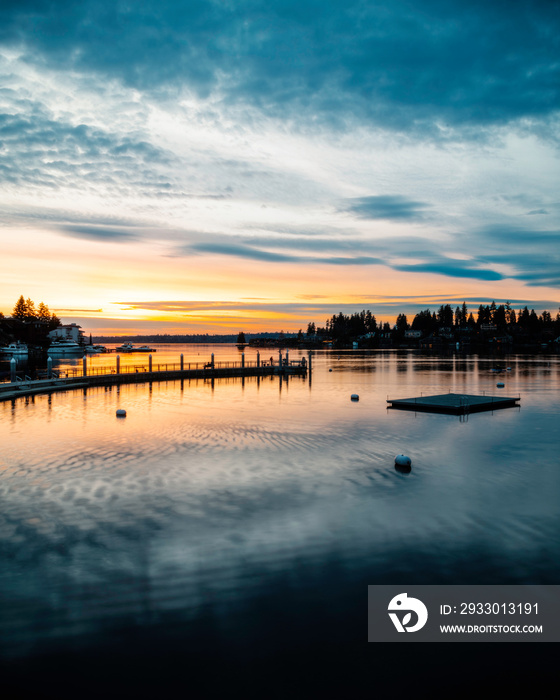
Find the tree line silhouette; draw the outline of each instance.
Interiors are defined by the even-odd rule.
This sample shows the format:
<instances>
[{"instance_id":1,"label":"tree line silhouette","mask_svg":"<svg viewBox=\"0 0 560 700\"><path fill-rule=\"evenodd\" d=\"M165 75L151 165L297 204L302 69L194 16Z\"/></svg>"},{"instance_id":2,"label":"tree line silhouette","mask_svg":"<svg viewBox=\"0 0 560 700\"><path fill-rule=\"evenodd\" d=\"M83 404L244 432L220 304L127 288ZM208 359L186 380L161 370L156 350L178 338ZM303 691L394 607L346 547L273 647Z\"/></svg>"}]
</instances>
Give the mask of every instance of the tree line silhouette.
<instances>
[{"instance_id":1,"label":"tree line silhouette","mask_svg":"<svg viewBox=\"0 0 560 700\"><path fill-rule=\"evenodd\" d=\"M454 309L450 304L441 305L436 313L427 308L418 312L410 322L405 314L398 314L394 324L378 322L370 310L364 310L348 315L341 313L335 314L327 320L324 327L318 327L312 322L307 325L307 339L322 338L341 343L357 339L388 337L398 340L404 338L406 331L416 331L419 337L444 334L448 338L461 334L470 334L483 332L509 336L513 339L518 336L532 336L536 341L544 337L557 338L560 334L560 311L554 319L550 312L545 310L540 315L526 306L516 311L509 302L498 305L493 301L489 304L480 304L475 316L468 308L466 302Z\"/></svg>"},{"instance_id":2,"label":"tree line silhouette","mask_svg":"<svg viewBox=\"0 0 560 700\"><path fill-rule=\"evenodd\" d=\"M34 301L21 295L15 304L10 317L6 317L0 311L0 344L16 341L31 343L38 345L48 344L48 333L61 325L60 319L42 302L36 307Z\"/></svg>"}]
</instances>

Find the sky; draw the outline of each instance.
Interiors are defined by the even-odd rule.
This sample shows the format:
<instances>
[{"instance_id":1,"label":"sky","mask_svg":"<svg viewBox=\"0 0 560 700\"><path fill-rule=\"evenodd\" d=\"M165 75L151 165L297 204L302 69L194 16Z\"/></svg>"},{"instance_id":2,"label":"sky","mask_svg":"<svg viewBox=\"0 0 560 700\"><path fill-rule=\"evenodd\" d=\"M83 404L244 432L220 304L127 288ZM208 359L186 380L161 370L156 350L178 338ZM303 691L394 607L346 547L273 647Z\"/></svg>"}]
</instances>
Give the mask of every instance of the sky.
<instances>
[{"instance_id":1,"label":"sky","mask_svg":"<svg viewBox=\"0 0 560 700\"><path fill-rule=\"evenodd\" d=\"M95 334L296 331L312 321L321 325L334 313L370 309L380 321L466 301L470 310L491 301L557 312L560 302L560 3L549 0L387 0L381 1L329 0L1 0L0 13L0 310L9 315L20 294L47 305L65 322L76 322Z\"/></svg>"}]
</instances>

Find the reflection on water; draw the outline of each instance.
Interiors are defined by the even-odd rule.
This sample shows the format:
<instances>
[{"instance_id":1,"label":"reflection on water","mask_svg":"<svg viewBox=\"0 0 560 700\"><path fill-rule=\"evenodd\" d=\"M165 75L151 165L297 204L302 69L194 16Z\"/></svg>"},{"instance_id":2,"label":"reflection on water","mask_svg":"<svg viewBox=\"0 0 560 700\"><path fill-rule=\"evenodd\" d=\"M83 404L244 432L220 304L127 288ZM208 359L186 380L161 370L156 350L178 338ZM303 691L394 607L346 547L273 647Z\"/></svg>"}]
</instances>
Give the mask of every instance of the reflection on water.
<instances>
[{"instance_id":1,"label":"reflection on water","mask_svg":"<svg viewBox=\"0 0 560 700\"><path fill-rule=\"evenodd\" d=\"M559 448L560 364L557 357L509 357L505 389L497 390L492 360L478 357L428 358L405 353L321 353L314 354L312 382L307 378L172 382L90 389L0 403L0 539L1 653L8 658L22 658L48 649L97 648L128 636L130 630L145 631L164 644L224 646L230 655L259 654L260 644L288 645L295 648L321 640L327 623L351 641L364 633L367 583L558 583L560 579ZM521 408L471 415L466 421L452 416L386 410L386 398L446 392L521 394ZM233 353L231 348L180 348L191 356ZM413 459L410 473L395 470L394 457L402 452ZM160 348L161 358L177 353L176 348ZM126 420L116 419L116 408L127 408Z\"/></svg>"}]
</instances>

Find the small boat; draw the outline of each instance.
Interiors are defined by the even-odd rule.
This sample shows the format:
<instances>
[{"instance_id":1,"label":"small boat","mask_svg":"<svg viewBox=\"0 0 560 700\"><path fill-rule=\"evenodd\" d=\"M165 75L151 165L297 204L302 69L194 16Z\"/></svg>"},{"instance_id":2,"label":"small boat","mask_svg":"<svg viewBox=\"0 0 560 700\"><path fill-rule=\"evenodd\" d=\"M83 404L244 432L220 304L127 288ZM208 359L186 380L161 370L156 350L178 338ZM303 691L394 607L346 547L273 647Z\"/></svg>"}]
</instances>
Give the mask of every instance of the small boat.
<instances>
[{"instance_id":1,"label":"small boat","mask_svg":"<svg viewBox=\"0 0 560 700\"><path fill-rule=\"evenodd\" d=\"M61 341L54 340L51 344L47 351L50 356L83 355L86 348L71 340L59 340Z\"/></svg>"},{"instance_id":2,"label":"small boat","mask_svg":"<svg viewBox=\"0 0 560 700\"><path fill-rule=\"evenodd\" d=\"M116 351L129 353L138 352L156 352L156 349L151 348L146 345L136 347L130 343L124 343L124 344L116 348Z\"/></svg>"},{"instance_id":3,"label":"small boat","mask_svg":"<svg viewBox=\"0 0 560 700\"><path fill-rule=\"evenodd\" d=\"M89 345L85 347L85 349L88 354L98 354L105 353L109 352L107 348L105 346L99 345Z\"/></svg>"},{"instance_id":4,"label":"small boat","mask_svg":"<svg viewBox=\"0 0 560 700\"><path fill-rule=\"evenodd\" d=\"M13 342L8 345L0 348L0 355L8 357L24 357L28 356L28 346L24 343L19 343Z\"/></svg>"}]
</instances>

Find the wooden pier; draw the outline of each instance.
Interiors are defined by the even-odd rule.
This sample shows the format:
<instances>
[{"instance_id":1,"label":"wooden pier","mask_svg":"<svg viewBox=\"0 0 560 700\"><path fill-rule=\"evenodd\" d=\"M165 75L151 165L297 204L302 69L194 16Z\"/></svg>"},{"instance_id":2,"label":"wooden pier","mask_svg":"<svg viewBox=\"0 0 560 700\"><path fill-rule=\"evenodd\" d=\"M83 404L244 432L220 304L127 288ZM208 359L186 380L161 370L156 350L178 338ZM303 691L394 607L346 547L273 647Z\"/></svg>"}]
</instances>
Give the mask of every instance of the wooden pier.
<instances>
[{"instance_id":1,"label":"wooden pier","mask_svg":"<svg viewBox=\"0 0 560 700\"><path fill-rule=\"evenodd\" d=\"M175 365L164 365L165 369L158 368L151 371L144 368L127 367L121 372L112 371L81 374L70 376L53 376L42 379L17 378L14 382L0 383L0 401L14 399L20 397L99 386L104 386L135 383L145 383L187 379L209 379L278 376L284 378L291 376L306 376L309 368L304 359L276 365L267 363L223 363L223 365L210 363L182 368Z\"/></svg>"},{"instance_id":2,"label":"wooden pier","mask_svg":"<svg viewBox=\"0 0 560 700\"><path fill-rule=\"evenodd\" d=\"M519 406L520 397L514 397L458 394L453 393L439 395L400 399L386 399L391 408L413 411L433 412L459 415Z\"/></svg>"}]
</instances>

